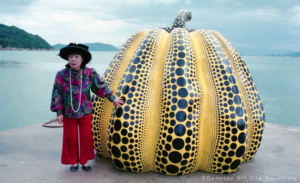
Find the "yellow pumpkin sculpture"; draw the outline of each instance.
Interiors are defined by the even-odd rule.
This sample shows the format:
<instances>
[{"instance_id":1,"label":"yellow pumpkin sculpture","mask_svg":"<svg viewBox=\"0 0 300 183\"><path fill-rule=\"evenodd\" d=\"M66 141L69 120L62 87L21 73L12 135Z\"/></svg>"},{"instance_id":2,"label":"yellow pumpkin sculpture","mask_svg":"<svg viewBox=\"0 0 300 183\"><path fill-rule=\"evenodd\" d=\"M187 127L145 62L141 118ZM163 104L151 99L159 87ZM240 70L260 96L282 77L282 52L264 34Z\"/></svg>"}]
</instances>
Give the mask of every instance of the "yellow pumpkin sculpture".
<instances>
[{"instance_id":1,"label":"yellow pumpkin sculpture","mask_svg":"<svg viewBox=\"0 0 300 183\"><path fill-rule=\"evenodd\" d=\"M110 157L117 168L135 172L141 172L154 171L169 175L180 175L189 173L199 170L214 173L231 173L236 171L242 162L248 162L257 151L261 142L265 118L264 109L260 97L247 67L240 55L231 44L222 35L215 31L185 29L185 21L191 20L191 12L182 9L177 16L171 28L159 28L152 30L142 30L136 33L126 41L114 58L103 76L104 79L111 89L115 91L117 96L124 98L125 104L121 107L115 107L106 99L95 97L93 104L93 135L96 152L106 157Z\"/></svg>"}]
</instances>

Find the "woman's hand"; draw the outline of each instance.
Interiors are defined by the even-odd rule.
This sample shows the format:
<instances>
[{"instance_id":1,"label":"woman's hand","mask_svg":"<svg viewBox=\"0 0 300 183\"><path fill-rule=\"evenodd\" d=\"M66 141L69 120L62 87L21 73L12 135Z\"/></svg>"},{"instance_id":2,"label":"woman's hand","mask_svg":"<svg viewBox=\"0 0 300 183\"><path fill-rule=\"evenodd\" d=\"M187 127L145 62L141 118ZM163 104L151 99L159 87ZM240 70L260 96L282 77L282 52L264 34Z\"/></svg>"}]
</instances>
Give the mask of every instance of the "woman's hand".
<instances>
[{"instance_id":1,"label":"woman's hand","mask_svg":"<svg viewBox=\"0 0 300 183\"><path fill-rule=\"evenodd\" d=\"M63 115L62 114L58 116L57 119L59 124L63 124Z\"/></svg>"},{"instance_id":2,"label":"woman's hand","mask_svg":"<svg viewBox=\"0 0 300 183\"><path fill-rule=\"evenodd\" d=\"M116 98L113 102L114 105L117 106L121 106L125 103L124 102L122 98Z\"/></svg>"}]
</instances>

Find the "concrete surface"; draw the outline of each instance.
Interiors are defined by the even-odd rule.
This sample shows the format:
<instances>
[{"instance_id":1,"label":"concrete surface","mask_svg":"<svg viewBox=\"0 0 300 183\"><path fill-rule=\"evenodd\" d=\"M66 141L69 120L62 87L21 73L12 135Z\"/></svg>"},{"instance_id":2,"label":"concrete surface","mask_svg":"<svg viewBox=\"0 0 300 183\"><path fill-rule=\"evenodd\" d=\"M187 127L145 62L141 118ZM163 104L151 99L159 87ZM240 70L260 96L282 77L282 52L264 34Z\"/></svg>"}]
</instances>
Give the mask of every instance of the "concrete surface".
<instances>
[{"instance_id":1,"label":"concrete surface","mask_svg":"<svg viewBox=\"0 0 300 183\"><path fill-rule=\"evenodd\" d=\"M31 182L36 182L40 183L47 182L76 182L125 183L150 182L161 183L172 182L172 183L229 182L300 182L300 157L299 159L300 151L300 128L296 127L291 127L267 123L264 132L262 143L257 153L250 162L242 164L238 171L232 174L214 174L198 171L187 175L179 176L168 176L153 172L143 173L132 173L116 169L110 159L104 158L98 156L93 160L89 162L92 167L92 172L86 172L80 169L73 173L69 171L69 165L64 165L60 164L62 133L62 128L44 128L41 124L15 129L0 131L0 183Z\"/></svg>"}]
</instances>

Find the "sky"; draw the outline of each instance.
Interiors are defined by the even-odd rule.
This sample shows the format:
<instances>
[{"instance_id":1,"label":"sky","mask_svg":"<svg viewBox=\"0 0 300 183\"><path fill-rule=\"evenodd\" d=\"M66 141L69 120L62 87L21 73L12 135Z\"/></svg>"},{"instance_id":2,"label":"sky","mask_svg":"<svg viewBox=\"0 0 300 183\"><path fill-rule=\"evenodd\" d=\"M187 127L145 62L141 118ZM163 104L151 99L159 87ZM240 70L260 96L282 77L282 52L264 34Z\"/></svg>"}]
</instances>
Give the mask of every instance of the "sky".
<instances>
[{"instance_id":1,"label":"sky","mask_svg":"<svg viewBox=\"0 0 300 183\"><path fill-rule=\"evenodd\" d=\"M271 54L281 54L293 52L300 52L300 0L108 0L53 0L49 1L43 0L0 0L0 23L10 26L15 26L35 35L39 35L51 45L58 44L67 44L71 42L80 43L92 43L99 42L113 45L119 47L132 35L136 32L143 29L154 29L160 27L167 27L172 26L173 21L179 11L183 9L191 10L192 14L192 20L186 23L187 28L214 30L218 31L226 38L243 54L254 54L258 55Z\"/></svg>"}]
</instances>

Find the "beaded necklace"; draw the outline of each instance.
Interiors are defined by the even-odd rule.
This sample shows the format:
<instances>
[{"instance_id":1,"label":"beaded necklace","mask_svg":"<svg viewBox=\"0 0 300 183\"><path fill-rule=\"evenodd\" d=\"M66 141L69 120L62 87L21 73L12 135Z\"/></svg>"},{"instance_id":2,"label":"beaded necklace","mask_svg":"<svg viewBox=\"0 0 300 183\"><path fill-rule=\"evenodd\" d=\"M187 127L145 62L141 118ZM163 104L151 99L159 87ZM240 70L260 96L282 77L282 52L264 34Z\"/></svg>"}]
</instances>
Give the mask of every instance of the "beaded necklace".
<instances>
[{"instance_id":1,"label":"beaded necklace","mask_svg":"<svg viewBox=\"0 0 300 183\"><path fill-rule=\"evenodd\" d=\"M71 77L71 68L70 71L70 91L71 103L71 107L72 109L75 113L79 111L81 102L81 97L82 83L82 71L80 68L80 74L81 72L80 79L81 79L80 92L79 105L77 106L79 106L77 110L74 110L73 105L72 96L72 92Z\"/></svg>"}]
</instances>

